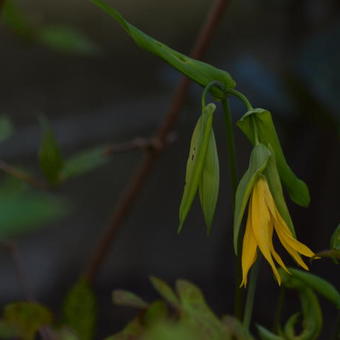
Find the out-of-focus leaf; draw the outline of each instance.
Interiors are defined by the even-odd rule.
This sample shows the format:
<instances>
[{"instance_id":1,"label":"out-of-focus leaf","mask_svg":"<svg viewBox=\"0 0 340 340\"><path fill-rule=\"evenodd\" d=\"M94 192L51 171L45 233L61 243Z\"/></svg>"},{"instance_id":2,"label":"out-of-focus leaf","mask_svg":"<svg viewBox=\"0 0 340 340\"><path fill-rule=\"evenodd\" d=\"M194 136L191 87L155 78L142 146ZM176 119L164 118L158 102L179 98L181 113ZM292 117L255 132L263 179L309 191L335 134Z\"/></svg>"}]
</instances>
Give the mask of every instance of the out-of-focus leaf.
<instances>
[{"instance_id":1,"label":"out-of-focus leaf","mask_svg":"<svg viewBox=\"0 0 340 340\"><path fill-rule=\"evenodd\" d=\"M142 339L141 335L142 336L145 330L145 329L141 322L141 319L137 317L126 325L124 329L118 333L107 338L104 340L135 340Z\"/></svg>"},{"instance_id":2,"label":"out-of-focus leaf","mask_svg":"<svg viewBox=\"0 0 340 340\"><path fill-rule=\"evenodd\" d=\"M324 279L311 273L306 272L292 268L289 269L292 275L300 280L304 283L310 288L311 288L327 299L331 302L335 304L338 309L340 309L340 294L338 290L330 283Z\"/></svg>"},{"instance_id":3,"label":"out-of-focus leaf","mask_svg":"<svg viewBox=\"0 0 340 340\"><path fill-rule=\"evenodd\" d=\"M150 304L150 305L145 312L143 316L143 324L148 328L153 326L161 322L165 322L168 317L168 311L167 306L165 302L161 300L157 300Z\"/></svg>"},{"instance_id":4,"label":"out-of-focus leaf","mask_svg":"<svg viewBox=\"0 0 340 340\"><path fill-rule=\"evenodd\" d=\"M226 330L230 333L231 338L234 340L254 340L254 339L247 329L244 327L240 320L234 317L227 315L222 318L222 323L226 326Z\"/></svg>"},{"instance_id":5,"label":"out-of-focus leaf","mask_svg":"<svg viewBox=\"0 0 340 340\"><path fill-rule=\"evenodd\" d=\"M33 30L31 26L23 12L12 0L5 0L2 10L2 18L7 26L8 26L17 34L22 37L27 39L31 39L33 35Z\"/></svg>"},{"instance_id":6,"label":"out-of-focus leaf","mask_svg":"<svg viewBox=\"0 0 340 340\"><path fill-rule=\"evenodd\" d=\"M212 129L210 136L208 147L202 172L201 179L199 186L200 201L203 212L208 233L212 232L211 231L212 222L214 217L218 196L219 190L219 183L220 178L219 169L219 162L215 138L213 130Z\"/></svg>"},{"instance_id":7,"label":"out-of-focus leaf","mask_svg":"<svg viewBox=\"0 0 340 340\"><path fill-rule=\"evenodd\" d=\"M114 290L112 294L114 304L118 305L127 306L143 309L147 308L148 304L141 298L135 294L129 291L123 290Z\"/></svg>"},{"instance_id":8,"label":"out-of-focus leaf","mask_svg":"<svg viewBox=\"0 0 340 340\"><path fill-rule=\"evenodd\" d=\"M45 193L37 193L30 190L26 190L24 185L19 186L15 185L11 186L4 183L2 187L0 184L0 239L17 236L17 235L31 231L42 225L64 215L67 211L67 205L62 201Z\"/></svg>"},{"instance_id":9,"label":"out-of-focus leaf","mask_svg":"<svg viewBox=\"0 0 340 340\"><path fill-rule=\"evenodd\" d=\"M23 340L33 340L38 330L43 326L51 324L52 320L52 315L48 309L41 305L37 303L31 302L15 302L17 303L12 303L6 306L4 310L4 317L7 323L15 327Z\"/></svg>"},{"instance_id":10,"label":"out-of-focus leaf","mask_svg":"<svg viewBox=\"0 0 340 340\"><path fill-rule=\"evenodd\" d=\"M270 112L263 109L258 108L247 112L237 123L240 128L250 141L255 145L255 136L253 135L252 118L254 118L258 133L258 137L260 142L272 148L274 152L280 177L286 187L291 198L294 202L302 206L308 206L310 201L309 191L307 185L300 179L299 179L291 169L288 164L283 153L282 149Z\"/></svg>"},{"instance_id":11,"label":"out-of-focus leaf","mask_svg":"<svg viewBox=\"0 0 340 340\"><path fill-rule=\"evenodd\" d=\"M50 126L48 121L45 118L41 117L40 122L42 130L42 135L40 148L39 152L39 156L40 166L46 178L50 184L55 185L59 183L60 179L60 174L63 167L64 163L58 143L56 139L53 131Z\"/></svg>"},{"instance_id":12,"label":"out-of-focus leaf","mask_svg":"<svg viewBox=\"0 0 340 340\"><path fill-rule=\"evenodd\" d=\"M267 179L270 190L275 202L277 208L283 218L287 224L294 235L295 235L295 229L288 209L285 200L280 179L279 175L275 156L272 151L272 156L269 159L266 167L263 173Z\"/></svg>"},{"instance_id":13,"label":"out-of-focus leaf","mask_svg":"<svg viewBox=\"0 0 340 340\"><path fill-rule=\"evenodd\" d=\"M153 286L162 297L175 308L179 308L180 302L172 288L164 281L156 277L150 277L150 280Z\"/></svg>"},{"instance_id":14,"label":"out-of-focus leaf","mask_svg":"<svg viewBox=\"0 0 340 340\"><path fill-rule=\"evenodd\" d=\"M152 340L202 340L204 339L202 335L199 331L192 328L188 327L184 324L180 323L173 323L169 321L167 322L159 323L154 325L151 329L147 331L143 339Z\"/></svg>"},{"instance_id":15,"label":"out-of-focus leaf","mask_svg":"<svg viewBox=\"0 0 340 340\"><path fill-rule=\"evenodd\" d=\"M17 337L21 334L19 334L17 329L14 326L3 320L0 320L0 339L12 339Z\"/></svg>"},{"instance_id":16,"label":"out-of-focus leaf","mask_svg":"<svg viewBox=\"0 0 340 340\"><path fill-rule=\"evenodd\" d=\"M11 136L13 132L13 127L8 117L4 115L0 115L0 142L4 141L5 140Z\"/></svg>"},{"instance_id":17,"label":"out-of-focus leaf","mask_svg":"<svg viewBox=\"0 0 340 340\"><path fill-rule=\"evenodd\" d=\"M218 81L226 88L231 88L235 87L236 83L228 73L203 62L190 58L174 50L144 33L140 30L129 23L125 19L118 11L110 7L104 2L100 0L93 0L91 1L103 10L117 21L138 46L159 57L185 75L204 87L213 81ZM222 98L224 94L219 88L213 87L211 92L218 98Z\"/></svg>"},{"instance_id":18,"label":"out-of-focus leaf","mask_svg":"<svg viewBox=\"0 0 340 340\"><path fill-rule=\"evenodd\" d=\"M261 339L262 340L284 340L286 339L282 337L273 333L267 329L259 325L257 325L258 332Z\"/></svg>"},{"instance_id":19,"label":"out-of-focus leaf","mask_svg":"<svg viewBox=\"0 0 340 340\"><path fill-rule=\"evenodd\" d=\"M221 339L228 340L230 339L228 334L220 321L211 310L207 304L202 293L198 287L185 280L177 280L176 285L176 289L181 301L181 307L180 320L187 326L198 330L204 340L205 338L213 340Z\"/></svg>"},{"instance_id":20,"label":"out-of-focus leaf","mask_svg":"<svg viewBox=\"0 0 340 340\"><path fill-rule=\"evenodd\" d=\"M96 301L95 296L89 284L84 280L79 280L71 289L67 296L65 300L64 307L64 320L65 324L75 331L76 335L82 340L89 340L93 338L96 318Z\"/></svg>"},{"instance_id":21,"label":"out-of-focus leaf","mask_svg":"<svg viewBox=\"0 0 340 340\"><path fill-rule=\"evenodd\" d=\"M61 178L64 180L73 177L77 176L82 175L95 169L101 166L106 164L108 161L108 157L106 157L104 153L107 147L95 147L97 148L90 149L76 154L71 157L64 162L64 166L61 172Z\"/></svg>"},{"instance_id":22,"label":"out-of-focus leaf","mask_svg":"<svg viewBox=\"0 0 340 340\"><path fill-rule=\"evenodd\" d=\"M62 53L69 54L88 55L92 55L97 54L99 50L97 46L88 38L83 34L74 28L70 27L62 26L53 26L49 27L43 27L37 31L37 40L44 45L51 49Z\"/></svg>"},{"instance_id":23,"label":"out-of-focus leaf","mask_svg":"<svg viewBox=\"0 0 340 340\"><path fill-rule=\"evenodd\" d=\"M330 245L331 249L340 250L340 224L339 224L333 234L331 238Z\"/></svg>"},{"instance_id":24,"label":"out-of-focus leaf","mask_svg":"<svg viewBox=\"0 0 340 340\"><path fill-rule=\"evenodd\" d=\"M271 153L267 147L262 144L257 144L253 149L250 157L249 166L239 183L236 191L235 202L235 208L233 228L234 242L234 248L236 255L238 252L238 243L240 228L245 209L254 184L259 174L263 172L268 162Z\"/></svg>"},{"instance_id":25,"label":"out-of-focus leaf","mask_svg":"<svg viewBox=\"0 0 340 340\"><path fill-rule=\"evenodd\" d=\"M201 115L195 127L191 140L189 155L187 162L184 190L179 211L179 225L178 232L182 231L183 224L191 207L199 186L204 166L212 128L213 116L216 106L212 103L204 107Z\"/></svg>"}]
</instances>

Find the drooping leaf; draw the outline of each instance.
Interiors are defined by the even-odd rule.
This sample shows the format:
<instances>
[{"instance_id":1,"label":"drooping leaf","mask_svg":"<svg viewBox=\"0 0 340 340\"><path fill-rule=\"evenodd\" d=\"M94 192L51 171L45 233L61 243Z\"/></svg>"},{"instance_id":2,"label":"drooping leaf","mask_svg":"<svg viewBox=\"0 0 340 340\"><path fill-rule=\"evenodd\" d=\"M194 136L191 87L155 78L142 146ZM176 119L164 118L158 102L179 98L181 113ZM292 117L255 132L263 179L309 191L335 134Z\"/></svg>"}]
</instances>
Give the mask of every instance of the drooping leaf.
<instances>
[{"instance_id":1,"label":"drooping leaf","mask_svg":"<svg viewBox=\"0 0 340 340\"><path fill-rule=\"evenodd\" d=\"M114 290L112 295L114 304L118 305L127 306L133 307L136 308L144 309L148 307L148 303L147 303L141 298L135 294L129 291L123 290Z\"/></svg>"},{"instance_id":2,"label":"drooping leaf","mask_svg":"<svg viewBox=\"0 0 340 340\"><path fill-rule=\"evenodd\" d=\"M280 214L283 218L294 235L295 235L295 231L293 223L288 209L285 200L279 175L276 163L276 158L272 151L272 155L268 161L267 166L263 172L268 182L269 187L277 208Z\"/></svg>"},{"instance_id":3,"label":"drooping leaf","mask_svg":"<svg viewBox=\"0 0 340 340\"><path fill-rule=\"evenodd\" d=\"M64 163L61 153L60 148L56 139L53 131L50 126L48 121L41 116L40 123L42 130L42 135L40 148L39 152L39 156L40 166L43 173L50 184L55 185L60 181L60 174L63 167Z\"/></svg>"},{"instance_id":4,"label":"drooping leaf","mask_svg":"<svg viewBox=\"0 0 340 340\"><path fill-rule=\"evenodd\" d=\"M253 187L259 174L263 172L267 164L270 157L271 153L267 147L262 144L257 144L253 149L250 157L249 166L239 183L236 191L235 202L235 208L233 228L234 242L234 248L236 255L238 252L238 244L240 228L245 209L250 195Z\"/></svg>"},{"instance_id":5,"label":"drooping leaf","mask_svg":"<svg viewBox=\"0 0 340 340\"><path fill-rule=\"evenodd\" d=\"M179 308L180 303L178 298L172 288L164 281L156 277L150 277L150 279L151 283L157 292L169 303L175 308Z\"/></svg>"},{"instance_id":6,"label":"drooping leaf","mask_svg":"<svg viewBox=\"0 0 340 340\"><path fill-rule=\"evenodd\" d=\"M51 324L52 320L52 315L48 309L41 305L37 303L33 302L17 302L9 304L5 307L4 312L4 317L6 322L17 330L21 339L26 340L33 340L38 330L43 326Z\"/></svg>"},{"instance_id":7,"label":"drooping leaf","mask_svg":"<svg viewBox=\"0 0 340 340\"><path fill-rule=\"evenodd\" d=\"M13 127L11 122L8 117L4 115L0 115L0 142L4 141L5 140L11 136L13 132Z\"/></svg>"},{"instance_id":8,"label":"drooping leaf","mask_svg":"<svg viewBox=\"0 0 340 340\"><path fill-rule=\"evenodd\" d=\"M257 325L258 332L261 339L262 340L285 340L284 338L280 336L273 333L267 329L259 325Z\"/></svg>"},{"instance_id":9,"label":"drooping leaf","mask_svg":"<svg viewBox=\"0 0 340 340\"><path fill-rule=\"evenodd\" d=\"M209 104L203 108L203 111L197 123L192 136L188 160L187 159L187 164L184 190L179 211L179 225L178 232L182 231L183 224L191 207L199 186L204 166L212 128L213 114L216 108L215 104Z\"/></svg>"},{"instance_id":10,"label":"drooping leaf","mask_svg":"<svg viewBox=\"0 0 340 340\"><path fill-rule=\"evenodd\" d=\"M67 296L64 303L63 316L65 324L75 331L76 335L82 340L88 340L93 339L96 319L96 299L93 291L90 286L86 281L81 279L72 287Z\"/></svg>"},{"instance_id":11,"label":"drooping leaf","mask_svg":"<svg viewBox=\"0 0 340 340\"><path fill-rule=\"evenodd\" d=\"M340 250L340 224L339 224L333 234L331 238L330 245L331 249Z\"/></svg>"},{"instance_id":12,"label":"drooping leaf","mask_svg":"<svg viewBox=\"0 0 340 340\"><path fill-rule=\"evenodd\" d=\"M334 303L337 308L340 309L340 292L330 283L324 279L314 274L299 270L293 268L289 268L289 269L293 276L304 282L305 285L314 290L327 299L331 302Z\"/></svg>"},{"instance_id":13,"label":"drooping leaf","mask_svg":"<svg viewBox=\"0 0 340 340\"><path fill-rule=\"evenodd\" d=\"M66 214L68 210L67 206L65 202L50 195L45 193L38 193L29 189L21 183L19 185L17 180L12 180L18 184L2 183L0 185L0 239L3 239L12 237L29 232L41 226L42 224L50 222Z\"/></svg>"},{"instance_id":14,"label":"drooping leaf","mask_svg":"<svg viewBox=\"0 0 340 340\"><path fill-rule=\"evenodd\" d=\"M185 75L204 87L213 81L218 81L226 88L231 88L235 87L236 83L227 72L214 67L208 64L188 57L174 50L144 33L140 30L129 23L125 19L118 11L110 7L104 2L100 0L90 0L95 4L116 20L134 41L138 46L159 57ZM217 87L213 87L211 92L218 98L222 98L224 95L222 91Z\"/></svg>"},{"instance_id":15,"label":"drooping leaf","mask_svg":"<svg viewBox=\"0 0 340 340\"><path fill-rule=\"evenodd\" d=\"M208 147L203 168L201 178L199 185L199 190L201 206L202 208L208 233L210 233L213 220L215 212L217 202L219 190L219 182L220 178L219 169L219 162L215 138L213 130L212 129L210 136Z\"/></svg>"},{"instance_id":16,"label":"drooping leaf","mask_svg":"<svg viewBox=\"0 0 340 340\"><path fill-rule=\"evenodd\" d=\"M62 26L52 26L48 27L44 27L38 30L36 35L36 39L41 43L51 49L58 52L66 54L89 55L94 55L99 51L97 46L88 38L85 35L74 28L70 27Z\"/></svg>"},{"instance_id":17,"label":"drooping leaf","mask_svg":"<svg viewBox=\"0 0 340 340\"><path fill-rule=\"evenodd\" d=\"M104 153L107 147L97 147L91 149L80 152L76 154L65 160L63 168L61 172L61 177L63 180L82 175L91 171L101 166L105 165L108 161L108 157L106 157Z\"/></svg>"},{"instance_id":18,"label":"drooping leaf","mask_svg":"<svg viewBox=\"0 0 340 340\"><path fill-rule=\"evenodd\" d=\"M300 179L299 179L291 169L288 164L283 153L282 149L270 112L263 109L258 108L247 112L237 123L237 124L243 132L254 145L255 141L255 137L253 133L252 121L251 117L255 119L255 123L258 131L258 137L260 142L268 146L270 145L274 152L280 177L286 187L291 198L294 202L302 206L308 206L310 201L309 191L307 185Z\"/></svg>"}]
</instances>

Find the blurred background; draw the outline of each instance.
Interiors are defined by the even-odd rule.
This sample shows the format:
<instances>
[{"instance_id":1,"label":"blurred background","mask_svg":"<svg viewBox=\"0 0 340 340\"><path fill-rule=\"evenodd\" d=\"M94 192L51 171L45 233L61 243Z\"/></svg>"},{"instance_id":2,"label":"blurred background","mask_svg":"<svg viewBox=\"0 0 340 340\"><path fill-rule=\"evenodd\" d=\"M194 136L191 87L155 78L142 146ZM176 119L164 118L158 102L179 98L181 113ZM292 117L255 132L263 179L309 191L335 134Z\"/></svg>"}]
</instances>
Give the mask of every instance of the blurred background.
<instances>
[{"instance_id":1,"label":"blurred background","mask_svg":"<svg viewBox=\"0 0 340 340\"><path fill-rule=\"evenodd\" d=\"M137 48L113 19L103 13L88 1L10 0L3 5L0 27L0 114L6 115L13 125L13 133L0 144L0 160L40 176L38 153L41 137L38 117L43 114L50 122L65 158L92 147L129 141L136 137L149 137L163 119L180 76L177 72L155 57ZM340 2L336 0L241 0L232 2L205 58L209 63L229 71L238 84L238 89L247 95L254 106L267 108L272 112L288 161L294 171L309 185L312 201L309 208L300 208L287 200L299 239L316 251L328 249L330 236L339 222L339 181L340 11ZM196 283L203 289L209 303L219 315L232 312L233 280L234 276L231 226L230 191L222 114L216 116L215 125L221 165L221 190L212 235L206 236L203 218L197 201L181 235L177 235L178 209L184 182L184 175L191 134L199 113L201 88L193 84L176 129L176 139L162 155L129 217L125 221L113 244L112 249L95 282L95 291L99 299L98 338L118 330L135 313L111 304L111 291L118 288L129 289L148 299L156 297L147 279L152 274L173 283L176 278L186 278ZM36 200L41 213L32 217L32 225L41 227L9 236L16 241L27 280L35 297L58 312L65 294L84 269L101 231L108 225L118 199L143 156L141 150L112 154L101 166L81 176L71 178L49 194L35 190L25 194L24 206L8 204L9 192L25 190L1 173L0 196L0 215L12 214L7 220L0 217L1 228L14 216L26 222L31 211L27 203ZM129 21L157 39L184 53L188 53L211 2L207 0L170 1L142 0L137 1L111 0L109 4L118 9ZM272 306L278 291L268 266L263 264L255 308L255 319L258 324L270 325L272 321ZM25 298L10 255L4 246L0 252L0 300L1 304ZM328 260L312 262L311 269L340 287L338 268ZM250 149L247 140L236 131L239 175L246 170ZM335 309L327 303L322 305L328 321L334 319ZM245 112L236 100L232 105L235 121ZM294 306L297 297L293 294L288 296Z\"/></svg>"}]
</instances>

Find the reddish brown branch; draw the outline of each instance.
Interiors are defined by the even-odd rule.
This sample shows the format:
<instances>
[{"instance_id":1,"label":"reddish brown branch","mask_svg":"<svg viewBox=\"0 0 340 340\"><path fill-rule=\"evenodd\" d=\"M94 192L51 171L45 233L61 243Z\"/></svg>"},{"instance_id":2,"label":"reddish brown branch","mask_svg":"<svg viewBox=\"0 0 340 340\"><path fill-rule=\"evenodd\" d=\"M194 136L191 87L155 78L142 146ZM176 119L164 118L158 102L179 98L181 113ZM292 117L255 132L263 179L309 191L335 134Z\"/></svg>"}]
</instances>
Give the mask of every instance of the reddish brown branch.
<instances>
[{"instance_id":1,"label":"reddish brown branch","mask_svg":"<svg viewBox=\"0 0 340 340\"><path fill-rule=\"evenodd\" d=\"M84 276L89 281L93 281L97 273L109 252L112 243L119 228L132 209L135 202L144 185L149 174L150 174L157 159L167 144L167 139L174 126L178 119L179 114L185 102L187 95L190 83L188 79L183 77L176 89L168 112L158 130L156 131L154 139L159 147L151 149L145 155L144 159L135 173L118 201L116 209L111 219L111 223L101 236L95 248L88 264L86 268ZM198 35L190 56L200 60L208 48L218 25L227 6L230 4L231 0L215 0L208 15L205 23L202 27Z\"/></svg>"},{"instance_id":2,"label":"reddish brown branch","mask_svg":"<svg viewBox=\"0 0 340 340\"><path fill-rule=\"evenodd\" d=\"M0 169L4 171L6 173L21 180L30 184L35 187L39 188L40 189L47 189L47 184L44 182L28 174L27 173L16 168L1 160L0 161Z\"/></svg>"}]
</instances>

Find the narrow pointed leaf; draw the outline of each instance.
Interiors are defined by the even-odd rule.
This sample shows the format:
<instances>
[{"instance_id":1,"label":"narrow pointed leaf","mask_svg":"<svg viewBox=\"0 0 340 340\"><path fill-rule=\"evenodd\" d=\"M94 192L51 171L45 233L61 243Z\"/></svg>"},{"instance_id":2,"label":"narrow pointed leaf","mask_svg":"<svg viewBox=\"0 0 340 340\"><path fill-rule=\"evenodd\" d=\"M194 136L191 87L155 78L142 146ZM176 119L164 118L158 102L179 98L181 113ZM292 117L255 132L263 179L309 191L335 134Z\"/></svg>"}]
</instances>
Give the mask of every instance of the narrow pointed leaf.
<instances>
[{"instance_id":1,"label":"narrow pointed leaf","mask_svg":"<svg viewBox=\"0 0 340 340\"><path fill-rule=\"evenodd\" d=\"M79 152L69 158L65 160L64 166L61 172L61 178L64 180L74 177L82 175L87 173L106 164L109 160L105 153L106 147L96 147L91 149Z\"/></svg>"},{"instance_id":2,"label":"narrow pointed leaf","mask_svg":"<svg viewBox=\"0 0 340 340\"><path fill-rule=\"evenodd\" d=\"M205 160L202 173L201 180L199 184L199 190L201 206L202 208L208 233L210 233L216 207L218 197L220 176L219 171L219 162L215 138L213 130L211 131L209 143Z\"/></svg>"},{"instance_id":3,"label":"narrow pointed leaf","mask_svg":"<svg viewBox=\"0 0 340 340\"><path fill-rule=\"evenodd\" d=\"M58 184L60 178L60 174L64 164L60 149L57 141L55 137L54 133L46 119L42 118L41 117L40 122L42 130L42 135L40 148L39 153L39 157L40 165L41 169L49 183L53 185Z\"/></svg>"},{"instance_id":4,"label":"narrow pointed leaf","mask_svg":"<svg viewBox=\"0 0 340 340\"><path fill-rule=\"evenodd\" d=\"M257 144L253 149L250 157L249 166L247 170L240 181L236 191L235 204L234 221L233 226L234 244L234 248L236 255L238 252L238 243L240 228L245 209L253 186L259 174L263 172L267 164L271 154L270 150L262 144Z\"/></svg>"},{"instance_id":5,"label":"narrow pointed leaf","mask_svg":"<svg viewBox=\"0 0 340 340\"><path fill-rule=\"evenodd\" d=\"M116 20L135 42L138 46L159 57L185 75L204 87L212 81L218 81L226 88L232 88L236 86L235 82L228 73L203 62L190 58L174 50L144 33L140 30L131 24L116 10L112 8L104 2L100 0L91 0L95 4ZM215 86L212 90L212 92L216 97L221 98L224 96L223 92Z\"/></svg>"},{"instance_id":6,"label":"narrow pointed leaf","mask_svg":"<svg viewBox=\"0 0 340 340\"><path fill-rule=\"evenodd\" d=\"M156 277L150 277L150 279L151 283L157 292L169 303L175 308L179 308L180 303L178 298L172 288L164 281Z\"/></svg>"},{"instance_id":7,"label":"narrow pointed leaf","mask_svg":"<svg viewBox=\"0 0 340 340\"><path fill-rule=\"evenodd\" d=\"M179 212L179 225L178 232L182 231L183 224L190 209L199 186L204 165L212 129L213 114L216 107L214 104L208 104L204 109L197 123L192 136L189 155L187 162L184 191L181 202Z\"/></svg>"},{"instance_id":8,"label":"narrow pointed leaf","mask_svg":"<svg viewBox=\"0 0 340 340\"><path fill-rule=\"evenodd\" d=\"M129 291L123 290L114 290L112 294L112 296L114 304L119 305L132 307L136 308L145 309L148 307L148 304L141 298L135 294Z\"/></svg>"},{"instance_id":9,"label":"narrow pointed leaf","mask_svg":"<svg viewBox=\"0 0 340 340\"><path fill-rule=\"evenodd\" d=\"M297 278L307 285L308 287L313 289L321 295L323 296L331 302L334 303L337 308L340 309L340 292L330 283L324 279L311 273L306 272L292 268L289 269L293 276Z\"/></svg>"},{"instance_id":10,"label":"narrow pointed leaf","mask_svg":"<svg viewBox=\"0 0 340 340\"><path fill-rule=\"evenodd\" d=\"M276 163L275 156L272 151L272 155L268 161L267 167L264 171L264 174L268 182L269 187L277 208L283 218L294 235L295 235L295 229L288 209L285 200L279 175Z\"/></svg>"},{"instance_id":11,"label":"narrow pointed leaf","mask_svg":"<svg viewBox=\"0 0 340 340\"><path fill-rule=\"evenodd\" d=\"M282 149L270 112L266 110L258 108L247 112L238 122L238 125L243 132L252 143L255 144L255 138L253 134L253 129L250 117L254 117L258 132L258 137L261 143L271 146L275 154L278 170L282 181L286 187L291 198L294 202L302 206L308 206L310 202L310 197L307 185L300 179L299 179L291 169L288 164L283 153Z\"/></svg>"}]
</instances>

